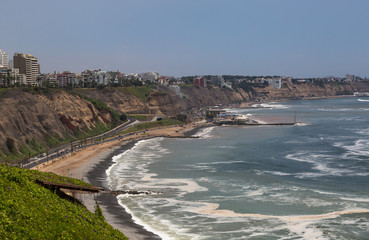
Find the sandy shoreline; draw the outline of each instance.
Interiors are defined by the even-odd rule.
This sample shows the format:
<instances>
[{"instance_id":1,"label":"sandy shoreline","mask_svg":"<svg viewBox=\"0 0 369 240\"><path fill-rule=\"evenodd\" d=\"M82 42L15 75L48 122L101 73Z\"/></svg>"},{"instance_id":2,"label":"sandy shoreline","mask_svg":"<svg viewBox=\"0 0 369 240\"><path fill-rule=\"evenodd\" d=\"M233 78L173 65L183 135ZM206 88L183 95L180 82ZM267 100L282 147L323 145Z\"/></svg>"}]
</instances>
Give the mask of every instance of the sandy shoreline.
<instances>
[{"instance_id":1,"label":"sandy shoreline","mask_svg":"<svg viewBox=\"0 0 369 240\"><path fill-rule=\"evenodd\" d=\"M170 127L165 127L146 131L144 134L132 135L122 139L89 147L66 157L39 166L35 168L41 171L55 173L59 175L71 177L84 180L96 186L109 189L106 173L106 170L113 164L112 157L121 153L133 147L136 142L143 139L166 136L171 137L193 135L199 128L208 126L205 124L189 124L189 125ZM108 223L125 234L130 239L140 240L161 239L160 237L148 231L141 226L133 222L131 215L126 212L123 207L119 205L116 197L108 194L83 194L78 197L90 211L93 211L96 202L99 204Z\"/></svg>"}]
</instances>

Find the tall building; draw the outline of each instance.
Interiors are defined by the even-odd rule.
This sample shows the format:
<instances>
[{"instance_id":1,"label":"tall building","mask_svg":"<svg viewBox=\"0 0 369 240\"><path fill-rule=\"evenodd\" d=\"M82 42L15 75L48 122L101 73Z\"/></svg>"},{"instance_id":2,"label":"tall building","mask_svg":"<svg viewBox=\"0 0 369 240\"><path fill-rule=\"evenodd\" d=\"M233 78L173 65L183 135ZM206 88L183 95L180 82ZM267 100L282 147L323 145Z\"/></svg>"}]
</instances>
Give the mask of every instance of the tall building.
<instances>
[{"instance_id":1,"label":"tall building","mask_svg":"<svg viewBox=\"0 0 369 240\"><path fill-rule=\"evenodd\" d=\"M202 88L206 87L206 79L203 77L199 77L195 78L193 83L198 86L200 87L204 87Z\"/></svg>"},{"instance_id":2,"label":"tall building","mask_svg":"<svg viewBox=\"0 0 369 240\"><path fill-rule=\"evenodd\" d=\"M37 85L37 78L39 74L40 70L37 58L29 54L15 53L13 59L14 68L18 68L19 70L19 74L25 74L26 76L26 84L29 85Z\"/></svg>"},{"instance_id":3,"label":"tall building","mask_svg":"<svg viewBox=\"0 0 369 240\"><path fill-rule=\"evenodd\" d=\"M9 61L8 54L0 49L0 68L7 68L8 70L9 66Z\"/></svg>"}]
</instances>

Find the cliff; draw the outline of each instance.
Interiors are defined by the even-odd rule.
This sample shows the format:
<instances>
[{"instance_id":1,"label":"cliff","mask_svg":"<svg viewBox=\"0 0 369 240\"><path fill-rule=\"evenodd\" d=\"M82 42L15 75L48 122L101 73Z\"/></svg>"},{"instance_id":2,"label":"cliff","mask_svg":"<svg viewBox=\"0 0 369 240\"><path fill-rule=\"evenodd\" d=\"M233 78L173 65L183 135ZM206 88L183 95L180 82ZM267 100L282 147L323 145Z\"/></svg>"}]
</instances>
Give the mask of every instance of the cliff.
<instances>
[{"instance_id":1,"label":"cliff","mask_svg":"<svg viewBox=\"0 0 369 240\"><path fill-rule=\"evenodd\" d=\"M215 87L203 88L192 85L177 87L160 87L153 89L146 87L109 88L99 89L75 89L71 92L59 90L47 90L46 92L30 90L24 91L16 89L9 89L0 92L0 161L9 161L22 159L39 151L44 151L61 143L70 140L104 131L115 124L117 124L117 113L158 115L169 117L179 117L183 120L191 121L203 117L205 106L237 104L244 102L257 101L268 101L311 98L325 97L348 94L352 94L356 91L369 91L369 82L364 82L343 84L329 83L310 84L312 83L286 84L280 89L274 89L270 87L260 88L239 88L232 90ZM112 114L112 110L118 112Z\"/></svg>"},{"instance_id":2,"label":"cliff","mask_svg":"<svg viewBox=\"0 0 369 240\"><path fill-rule=\"evenodd\" d=\"M87 135L95 130L106 130L108 126L112 124L112 118L109 112L105 111L99 111L89 102L76 95L70 94L63 91L52 91L46 94L39 92L26 92L15 89L9 89L1 96L0 103L0 156L3 160L10 160L29 156L38 151L46 150L48 147L52 147L66 140L75 138L79 136Z\"/></svg>"},{"instance_id":3,"label":"cliff","mask_svg":"<svg viewBox=\"0 0 369 240\"><path fill-rule=\"evenodd\" d=\"M272 87L260 88L255 89L256 94L254 99L269 101L285 99L287 100L291 99L318 98L327 97L341 95L352 95L356 91L360 91L361 87L355 83L346 83L342 84L334 83L301 83L295 84L289 83L284 85L281 89L273 89ZM368 84L363 84L364 87Z\"/></svg>"}]
</instances>

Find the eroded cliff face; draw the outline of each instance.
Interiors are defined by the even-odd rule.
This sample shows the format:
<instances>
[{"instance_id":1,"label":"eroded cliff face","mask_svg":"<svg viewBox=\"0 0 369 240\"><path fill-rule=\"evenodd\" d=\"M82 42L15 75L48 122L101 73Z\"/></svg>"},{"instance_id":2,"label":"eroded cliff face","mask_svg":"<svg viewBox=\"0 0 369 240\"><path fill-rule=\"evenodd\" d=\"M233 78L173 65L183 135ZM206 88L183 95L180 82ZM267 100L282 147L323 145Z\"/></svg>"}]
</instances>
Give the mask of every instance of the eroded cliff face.
<instances>
[{"instance_id":1,"label":"eroded cliff face","mask_svg":"<svg viewBox=\"0 0 369 240\"><path fill-rule=\"evenodd\" d=\"M110 107L116 111L120 113L149 113L149 109L146 102L141 100L141 99L128 92L124 92L117 88L107 88L101 89L82 89L82 91L78 91L78 93L86 96L90 98L99 100L105 103Z\"/></svg>"},{"instance_id":2,"label":"eroded cliff face","mask_svg":"<svg viewBox=\"0 0 369 240\"><path fill-rule=\"evenodd\" d=\"M22 145L26 146L35 141L38 145L47 144L47 138L54 138L63 139L66 135L70 135L77 131L83 131L94 127L98 122L108 124L111 120L110 113L101 113L90 103L77 96L61 91L55 91L46 95L38 93L34 94L25 92L18 90L8 90L0 100L0 152L7 153L14 151L19 151Z\"/></svg>"},{"instance_id":3,"label":"eroded cliff face","mask_svg":"<svg viewBox=\"0 0 369 240\"><path fill-rule=\"evenodd\" d=\"M111 108L120 113L135 114L137 113L142 114L161 115L169 117L173 117L179 114L184 114L189 113L193 110L202 108L207 106L220 105L227 105L233 103L238 103L253 99L253 95L245 92L241 88L236 91L216 87L210 88L201 88L196 86L178 87L168 87L160 86L159 88L150 92L145 99L141 99L127 92L122 91L116 88L108 88L101 90L94 90L82 92L85 96L105 102Z\"/></svg>"},{"instance_id":4,"label":"eroded cliff face","mask_svg":"<svg viewBox=\"0 0 369 240\"><path fill-rule=\"evenodd\" d=\"M284 85L281 89L273 89L272 87L260 88L255 89L256 93L255 95L255 99L268 101L286 99L300 99L304 98L325 97L341 95L349 95L356 91L356 89L361 87L355 87L355 85L350 83L345 84L329 83L314 84L310 83L305 83L295 84L289 83Z\"/></svg>"}]
</instances>

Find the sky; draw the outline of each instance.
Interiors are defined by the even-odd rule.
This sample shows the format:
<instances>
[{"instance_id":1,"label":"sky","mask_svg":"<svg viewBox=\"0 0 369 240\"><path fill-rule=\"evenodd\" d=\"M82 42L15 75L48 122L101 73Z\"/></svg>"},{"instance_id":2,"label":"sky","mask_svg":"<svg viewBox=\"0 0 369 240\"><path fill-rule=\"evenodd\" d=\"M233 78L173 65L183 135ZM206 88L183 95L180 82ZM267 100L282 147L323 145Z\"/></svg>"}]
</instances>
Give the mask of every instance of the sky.
<instances>
[{"instance_id":1,"label":"sky","mask_svg":"<svg viewBox=\"0 0 369 240\"><path fill-rule=\"evenodd\" d=\"M8 53L10 59L15 52L28 53L38 58L43 73L57 71L80 72L87 69L118 70L124 73L139 73L152 71L177 77L191 75L274 75L298 77L318 77L333 76L344 77L347 73L369 78L369 0L181 0L16 0L0 0L0 48Z\"/></svg>"}]
</instances>

